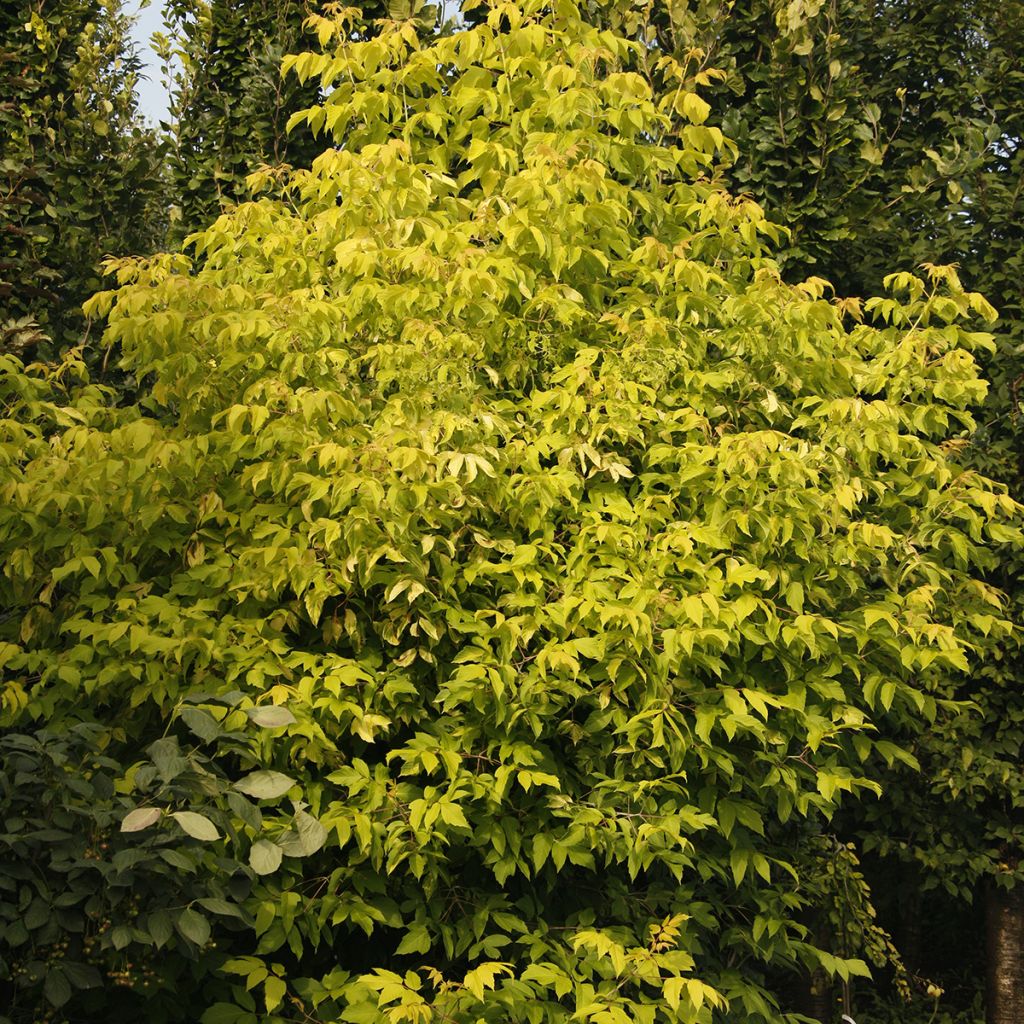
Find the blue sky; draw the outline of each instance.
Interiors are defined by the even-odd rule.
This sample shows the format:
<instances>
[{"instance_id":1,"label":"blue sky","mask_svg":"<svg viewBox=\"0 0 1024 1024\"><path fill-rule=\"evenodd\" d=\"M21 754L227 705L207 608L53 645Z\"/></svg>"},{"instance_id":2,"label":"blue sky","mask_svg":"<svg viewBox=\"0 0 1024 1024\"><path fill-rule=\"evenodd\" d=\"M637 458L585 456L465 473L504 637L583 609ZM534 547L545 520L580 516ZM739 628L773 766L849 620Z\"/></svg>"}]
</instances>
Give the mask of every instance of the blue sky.
<instances>
[{"instance_id":1,"label":"blue sky","mask_svg":"<svg viewBox=\"0 0 1024 1024\"><path fill-rule=\"evenodd\" d=\"M161 81L161 69L149 41L153 32L162 30L162 0L154 0L144 9L140 10L140 0L131 0L125 6L133 13L138 13L132 36L140 43L139 52L144 64L146 78L140 83L139 90L140 107L143 115L154 124L167 115L168 98Z\"/></svg>"}]
</instances>

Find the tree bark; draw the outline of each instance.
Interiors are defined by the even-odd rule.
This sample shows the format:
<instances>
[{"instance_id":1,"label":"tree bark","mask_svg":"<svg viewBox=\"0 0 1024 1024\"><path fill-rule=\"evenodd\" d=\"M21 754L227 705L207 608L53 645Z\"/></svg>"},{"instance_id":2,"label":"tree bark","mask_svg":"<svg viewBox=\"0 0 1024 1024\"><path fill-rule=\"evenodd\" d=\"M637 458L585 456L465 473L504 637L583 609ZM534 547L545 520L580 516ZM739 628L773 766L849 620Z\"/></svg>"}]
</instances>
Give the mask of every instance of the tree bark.
<instances>
[{"instance_id":1,"label":"tree bark","mask_svg":"<svg viewBox=\"0 0 1024 1024\"><path fill-rule=\"evenodd\" d=\"M823 1024L831 1024L835 1016L835 990L831 979L823 970L819 969L797 978L796 1011ZM811 925L811 939L818 948L830 949L829 935L824 921L816 915Z\"/></svg>"},{"instance_id":2,"label":"tree bark","mask_svg":"<svg viewBox=\"0 0 1024 1024\"><path fill-rule=\"evenodd\" d=\"M1022 1024L1024 1020L1024 886L1010 891L991 885L987 888L986 899L987 976L986 981L986 1024Z\"/></svg>"},{"instance_id":3,"label":"tree bark","mask_svg":"<svg viewBox=\"0 0 1024 1024\"><path fill-rule=\"evenodd\" d=\"M824 1024L831 1024L834 1018L835 1001L833 989L830 978L822 971L815 971L806 982L806 988L802 995L800 1012L807 1016Z\"/></svg>"},{"instance_id":4,"label":"tree bark","mask_svg":"<svg viewBox=\"0 0 1024 1024\"><path fill-rule=\"evenodd\" d=\"M897 897L898 903L899 937L898 948L904 964L912 974L923 974L923 940L921 916L920 875L915 865L905 864L901 866L901 882Z\"/></svg>"}]
</instances>

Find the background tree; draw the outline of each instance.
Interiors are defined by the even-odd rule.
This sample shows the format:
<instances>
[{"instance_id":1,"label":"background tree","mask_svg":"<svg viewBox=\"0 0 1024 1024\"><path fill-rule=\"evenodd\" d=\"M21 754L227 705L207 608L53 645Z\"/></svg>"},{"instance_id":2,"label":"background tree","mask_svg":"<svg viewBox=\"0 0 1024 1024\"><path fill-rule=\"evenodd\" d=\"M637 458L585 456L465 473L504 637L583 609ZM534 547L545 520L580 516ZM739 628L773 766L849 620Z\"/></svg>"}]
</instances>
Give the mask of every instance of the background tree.
<instances>
[{"instance_id":1,"label":"background tree","mask_svg":"<svg viewBox=\"0 0 1024 1024\"><path fill-rule=\"evenodd\" d=\"M923 5L919 4L825 5L806 26L778 34L775 53L791 54L788 73L741 95L763 109L759 118L735 116L730 123L748 157L744 182L796 231L796 271L813 264L845 293L862 294L875 289L893 252L910 266L929 259L928 250L958 264L970 285L983 291L1001 311L999 352L985 363L994 385L969 458L1021 494L1021 441L1016 393L1024 333L1022 272L1024 185L1021 54L1024 50L1024 7L984 3ZM981 673L949 680L948 695L977 702L976 713L941 723L913 743L925 769L918 779L891 778L884 801L870 812L866 846L913 866L914 872L890 875L922 886L921 906L929 903L933 886L967 901L988 901L989 939L988 1020L1002 1024L1024 1014L1024 986L1017 970L1024 919L1017 895L1024 838L1022 814L1020 661L1011 647ZM1019 599L1021 586L1019 557L1007 551L994 582ZM942 932L914 925L910 915L911 934ZM927 953L912 941L908 951L912 957Z\"/></svg>"},{"instance_id":2,"label":"background tree","mask_svg":"<svg viewBox=\"0 0 1024 1024\"><path fill-rule=\"evenodd\" d=\"M316 88L304 88L294 79L283 79L280 69L282 56L304 47L302 24L310 9L303 0L262 0L256 4L217 0L174 0L166 6L170 35L164 41L166 57L172 50L178 62L170 113L171 174L175 205L175 230L179 237L210 222L226 203L246 197L245 177L261 163L308 166L317 149L310 138L286 134L286 121L293 111L316 101Z\"/></svg>"},{"instance_id":3,"label":"background tree","mask_svg":"<svg viewBox=\"0 0 1024 1024\"><path fill-rule=\"evenodd\" d=\"M318 101L317 87L281 73L283 56L308 49L313 41L302 27L306 18L321 7L306 0L259 0L255 3L232 0L171 0L165 6L169 32L159 40L161 54L170 70L172 99L169 122L175 231L178 238L207 225L225 205L249 198L245 177L262 165L308 167L320 148L308 132L290 133L286 130L290 116ZM372 31L374 19L419 13L423 29L433 28L435 7L425 9L422 3L386 5L382 0L367 0L350 8L358 17L353 29L363 34Z\"/></svg>"},{"instance_id":4,"label":"background tree","mask_svg":"<svg viewBox=\"0 0 1024 1024\"><path fill-rule=\"evenodd\" d=\"M120 2L112 0L46 4L34 1L5 4L0 15L0 294L0 312L5 348L49 347L29 326L35 321L56 348L81 342L85 325L79 305L99 287L104 256L151 252L163 233L159 147L154 133L141 124L134 89L140 64L128 37L129 22Z\"/></svg>"}]
</instances>

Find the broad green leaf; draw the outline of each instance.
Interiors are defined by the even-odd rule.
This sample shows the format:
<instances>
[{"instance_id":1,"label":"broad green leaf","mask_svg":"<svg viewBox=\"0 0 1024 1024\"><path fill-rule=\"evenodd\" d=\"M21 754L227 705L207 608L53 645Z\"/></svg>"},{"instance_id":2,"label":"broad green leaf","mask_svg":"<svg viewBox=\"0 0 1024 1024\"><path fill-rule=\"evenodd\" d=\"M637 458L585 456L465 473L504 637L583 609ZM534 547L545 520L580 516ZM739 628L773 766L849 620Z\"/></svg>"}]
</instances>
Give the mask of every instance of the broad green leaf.
<instances>
[{"instance_id":1,"label":"broad green leaf","mask_svg":"<svg viewBox=\"0 0 1024 1024\"><path fill-rule=\"evenodd\" d=\"M268 840L260 839L255 842L250 850L249 863L253 870L259 875L273 874L280 866L284 852L280 846Z\"/></svg>"},{"instance_id":2,"label":"broad green leaf","mask_svg":"<svg viewBox=\"0 0 1024 1024\"><path fill-rule=\"evenodd\" d=\"M276 799L286 794L296 783L292 778L279 772L267 770L261 770L251 773L234 783L234 788L251 797L258 799Z\"/></svg>"},{"instance_id":3,"label":"broad green leaf","mask_svg":"<svg viewBox=\"0 0 1024 1024\"><path fill-rule=\"evenodd\" d=\"M269 976L264 982L264 992L265 1006L268 1013L274 1011L280 1004L283 999L286 992L286 983L281 979L274 976Z\"/></svg>"},{"instance_id":4,"label":"broad green leaf","mask_svg":"<svg viewBox=\"0 0 1024 1024\"><path fill-rule=\"evenodd\" d=\"M295 723L296 719L292 712L287 707L267 705L250 709L247 713L251 721L255 724L265 728L275 728Z\"/></svg>"},{"instance_id":5,"label":"broad green leaf","mask_svg":"<svg viewBox=\"0 0 1024 1024\"><path fill-rule=\"evenodd\" d=\"M220 834L211 820L205 816L195 812L185 811L172 812L171 816L189 836L204 841L212 841L220 838Z\"/></svg>"},{"instance_id":6,"label":"broad green leaf","mask_svg":"<svg viewBox=\"0 0 1024 1024\"><path fill-rule=\"evenodd\" d=\"M136 832L148 828L160 820L162 813L161 808L137 808L128 813L121 822L120 831L125 832Z\"/></svg>"},{"instance_id":7,"label":"broad green leaf","mask_svg":"<svg viewBox=\"0 0 1024 1024\"><path fill-rule=\"evenodd\" d=\"M61 966L52 966L46 973L43 988L43 992L48 1003L56 1008L60 1008L70 999L72 992L71 986Z\"/></svg>"},{"instance_id":8,"label":"broad green leaf","mask_svg":"<svg viewBox=\"0 0 1024 1024\"><path fill-rule=\"evenodd\" d=\"M221 733L221 729L216 720L206 711L201 708L187 707L181 711L181 717L191 731L205 741L210 742L218 738Z\"/></svg>"},{"instance_id":9,"label":"broad green leaf","mask_svg":"<svg viewBox=\"0 0 1024 1024\"><path fill-rule=\"evenodd\" d=\"M327 829L314 817L303 811L299 811L295 814L293 822L293 831L278 839L278 846L286 855L294 857L305 857L317 852L325 844L328 834Z\"/></svg>"},{"instance_id":10,"label":"broad green leaf","mask_svg":"<svg viewBox=\"0 0 1024 1024\"><path fill-rule=\"evenodd\" d=\"M210 936L210 926L207 918L191 908L185 908L178 916L175 922L175 926L182 936L201 947L205 946Z\"/></svg>"}]
</instances>

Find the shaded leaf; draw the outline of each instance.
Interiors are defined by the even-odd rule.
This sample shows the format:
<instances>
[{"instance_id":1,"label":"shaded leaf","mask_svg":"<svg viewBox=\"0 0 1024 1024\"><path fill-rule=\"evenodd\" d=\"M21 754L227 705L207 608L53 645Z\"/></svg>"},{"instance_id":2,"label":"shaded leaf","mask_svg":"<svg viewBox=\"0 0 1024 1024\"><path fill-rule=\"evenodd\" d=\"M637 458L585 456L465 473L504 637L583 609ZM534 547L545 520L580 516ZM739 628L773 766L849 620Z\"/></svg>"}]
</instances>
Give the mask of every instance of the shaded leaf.
<instances>
[{"instance_id":1,"label":"shaded leaf","mask_svg":"<svg viewBox=\"0 0 1024 1024\"><path fill-rule=\"evenodd\" d=\"M220 838L220 834L211 820L205 816L192 811L178 811L171 815L186 833L196 839L204 841L212 841Z\"/></svg>"},{"instance_id":2,"label":"shaded leaf","mask_svg":"<svg viewBox=\"0 0 1024 1024\"><path fill-rule=\"evenodd\" d=\"M155 824L162 817L162 811L158 808L152 807L150 808L137 808L126 815L121 824L120 831L129 833L143 830Z\"/></svg>"},{"instance_id":3,"label":"shaded leaf","mask_svg":"<svg viewBox=\"0 0 1024 1024\"><path fill-rule=\"evenodd\" d=\"M279 844L284 853L289 856L300 857L308 856L318 851L325 843L328 833L326 828L314 817L303 811L299 811L295 815L293 825L294 831L279 839Z\"/></svg>"},{"instance_id":4,"label":"shaded leaf","mask_svg":"<svg viewBox=\"0 0 1024 1024\"><path fill-rule=\"evenodd\" d=\"M253 870L259 875L264 875L272 873L278 869L282 861L283 852L280 846L267 840L262 839L254 843L250 851L249 862Z\"/></svg>"},{"instance_id":5,"label":"shaded leaf","mask_svg":"<svg viewBox=\"0 0 1024 1024\"><path fill-rule=\"evenodd\" d=\"M71 986L61 967L52 967L46 974L43 987L44 996L51 1005L58 1008L64 1005L70 997L72 992Z\"/></svg>"},{"instance_id":6,"label":"shaded leaf","mask_svg":"<svg viewBox=\"0 0 1024 1024\"><path fill-rule=\"evenodd\" d=\"M210 926L206 917L191 908L187 908L179 914L175 924L182 936L201 947L205 945L210 935Z\"/></svg>"}]
</instances>

